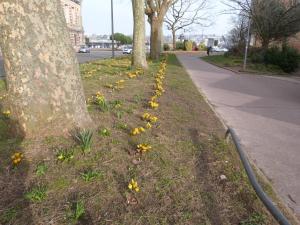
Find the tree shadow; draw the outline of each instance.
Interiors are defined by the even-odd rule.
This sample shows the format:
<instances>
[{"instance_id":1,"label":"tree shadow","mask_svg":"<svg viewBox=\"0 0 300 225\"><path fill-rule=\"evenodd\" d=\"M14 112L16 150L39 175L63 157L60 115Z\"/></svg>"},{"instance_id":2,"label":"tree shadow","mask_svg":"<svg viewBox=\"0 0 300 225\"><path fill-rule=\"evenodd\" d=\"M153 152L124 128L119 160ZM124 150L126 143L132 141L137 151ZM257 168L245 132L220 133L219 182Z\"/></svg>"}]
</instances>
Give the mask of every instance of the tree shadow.
<instances>
[{"instance_id":1,"label":"tree shadow","mask_svg":"<svg viewBox=\"0 0 300 225\"><path fill-rule=\"evenodd\" d=\"M26 182L29 170L29 162L26 160L26 154L24 154L22 145L23 138L12 135L11 131L16 129L20 126L16 122L11 120L8 116L3 116L2 111L3 113L4 108L0 101L0 172L0 224L20 224L29 225L34 224L33 221L31 212L28 201L24 197L27 188L26 186ZM12 160L11 158L13 154L18 152L23 153L25 156L22 160L17 166L13 166Z\"/></svg>"},{"instance_id":2,"label":"tree shadow","mask_svg":"<svg viewBox=\"0 0 300 225\"><path fill-rule=\"evenodd\" d=\"M194 128L193 129L189 129L189 131L193 144L199 148L199 152L200 152L198 161L196 167L197 165L197 176L198 180L204 182L201 182L202 188L202 193L201 195L203 203L207 206L205 207L206 211L206 214L212 224L219 225L223 224L222 218L220 214L220 212L218 200L215 193L217 192L217 191L214 185L212 184L211 179L211 169L209 164L210 162L209 151L201 141L199 137L200 137L199 130Z\"/></svg>"}]
</instances>

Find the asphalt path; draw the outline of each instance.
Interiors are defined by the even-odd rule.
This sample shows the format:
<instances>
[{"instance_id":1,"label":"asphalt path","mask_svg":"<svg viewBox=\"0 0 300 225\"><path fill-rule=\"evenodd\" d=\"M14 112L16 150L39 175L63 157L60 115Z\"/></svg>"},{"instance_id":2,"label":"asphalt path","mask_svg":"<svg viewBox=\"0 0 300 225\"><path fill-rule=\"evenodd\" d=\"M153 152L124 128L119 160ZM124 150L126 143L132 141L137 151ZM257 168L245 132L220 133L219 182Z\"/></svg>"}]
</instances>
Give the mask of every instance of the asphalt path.
<instances>
[{"instance_id":1,"label":"asphalt path","mask_svg":"<svg viewBox=\"0 0 300 225\"><path fill-rule=\"evenodd\" d=\"M189 54L177 54L177 56L190 75L193 81L196 85L207 98L216 111L226 124L235 130L245 150L252 161L267 177L272 183L275 190L285 202L296 214L300 219L300 79L296 77L292 78L263 76L264 75L257 75L237 74L230 71L219 68L203 61L197 56Z\"/></svg>"}]
</instances>

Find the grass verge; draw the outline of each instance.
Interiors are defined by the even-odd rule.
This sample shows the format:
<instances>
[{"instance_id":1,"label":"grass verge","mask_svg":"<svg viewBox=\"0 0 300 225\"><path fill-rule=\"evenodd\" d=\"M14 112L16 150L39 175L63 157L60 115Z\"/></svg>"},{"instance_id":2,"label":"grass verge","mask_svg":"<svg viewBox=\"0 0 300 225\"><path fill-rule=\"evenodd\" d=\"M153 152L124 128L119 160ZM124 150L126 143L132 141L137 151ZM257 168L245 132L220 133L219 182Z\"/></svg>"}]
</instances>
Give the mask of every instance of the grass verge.
<instances>
[{"instance_id":1,"label":"grass verge","mask_svg":"<svg viewBox=\"0 0 300 225\"><path fill-rule=\"evenodd\" d=\"M98 61L82 65L81 70L87 99L89 99L89 112L99 130L93 134L90 151L82 153L82 147L71 138L61 137L49 137L42 141L18 140L7 136L6 118L0 119L0 222L4 224L22 224L26 221L30 224L101 224L181 224L240 224L244 225L275 224L258 199L249 184L234 148L226 143L222 126L174 55L169 55L167 62L167 69L164 89L167 91L159 100L159 108L155 110L148 108L148 100L153 93L154 75L159 69L159 62L149 62L149 70L133 79L128 78L128 74L134 74L130 67L130 62L128 58ZM130 132L133 128L146 125L140 118L146 111L158 117L158 122L141 135L131 136ZM12 167L10 156L17 151L22 151L25 157L17 167ZM142 143L151 144L152 149L142 155L136 153L136 145ZM136 181L141 191L134 193L127 188L132 178ZM30 158L26 151L42 151L39 158ZM101 92L96 99L99 104L93 104L96 92Z\"/></svg>"},{"instance_id":2,"label":"grass verge","mask_svg":"<svg viewBox=\"0 0 300 225\"><path fill-rule=\"evenodd\" d=\"M205 61L211 63L218 66L228 68L238 72L245 72L257 74L276 75L289 75L283 71L277 66L273 65L269 65L257 63L253 63L248 61L246 70L243 70L243 58L241 57L234 56L216 55L212 55L210 56L205 56L200 58L204 60Z\"/></svg>"}]
</instances>

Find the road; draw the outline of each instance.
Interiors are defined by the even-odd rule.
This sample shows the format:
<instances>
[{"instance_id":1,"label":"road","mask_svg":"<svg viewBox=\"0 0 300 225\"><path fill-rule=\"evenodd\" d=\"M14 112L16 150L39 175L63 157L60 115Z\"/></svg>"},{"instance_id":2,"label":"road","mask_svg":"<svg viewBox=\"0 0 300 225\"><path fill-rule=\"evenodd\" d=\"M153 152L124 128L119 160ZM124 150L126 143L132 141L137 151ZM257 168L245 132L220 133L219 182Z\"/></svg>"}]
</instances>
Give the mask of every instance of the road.
<instances>
[{"instance_id":1,"label":"road","mask_svg":"<svg viewBox=\"0 0 300 225\"><path fill-rule=\"evenodd\" d=\"M79 63L83 63L99 59L111 58L112 54L111 51L100 51L94 50L96 51L91 51L91 53L77 53L77 56ZM122 54L122 52L120 51L116 51L115 53L116 57L121 56Z\"/></svg>"},{"instance_id":2,"label":"road","mask_svg":"<svg viewBox=\"0 0 300 225\"><path fill-rule=\"evenodd\" d=\"M251 160L255 163L273 184L276 191L288 206L294 211L298 218L300 218L300 80L289 78L285 78L281 79L257 75L240 75L211 65L199 59L199 56L188 54L177 54L178 58L187 70L196 86L204 93L217 112L227 125L235 129L240 139L243 146Z\"/></svg>"},{"instance_id":3,"label":"road","mask_svg":"<svg viewBox=\"0 0 300 225\"><path fill-rule=\"evenodd\" d=\"M96 60L99 59L110 58L111 56L111 51L100 51L94 50L90 52L92 53L77 53L77 56L79 63L84 63L90 61ZM3 77L4 75L3 60L1 56L0 57L0 77ZM122 55L122 52L118 51L116 51L115 54L117 57Z\"/></svg>"}]
</instances>

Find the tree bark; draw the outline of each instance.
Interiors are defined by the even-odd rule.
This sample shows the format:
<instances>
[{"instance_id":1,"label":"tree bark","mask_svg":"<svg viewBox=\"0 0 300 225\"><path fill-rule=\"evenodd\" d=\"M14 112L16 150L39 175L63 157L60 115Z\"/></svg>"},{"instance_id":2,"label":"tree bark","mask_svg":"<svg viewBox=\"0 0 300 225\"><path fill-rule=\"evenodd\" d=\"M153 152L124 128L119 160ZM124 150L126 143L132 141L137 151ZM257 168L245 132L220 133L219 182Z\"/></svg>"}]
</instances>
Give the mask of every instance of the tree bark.
<instances>
[{"instance_id":1,"label":"tree bark","mask_svg":"<svg viewBox=\"0 0 300 225\"><path fill-rule=\"evenodd\" d=\"M162 21L160 21L156 18L153 18L150 25L151 25L151 29L150 46L150 57L155 60L159 59L161 52L161 48L162 42L161 38L162 34Z\"/></svg>"},{"instance_id":2,"label":"tree bark","mask_svg":"<svg viewBox=\"0 0 300 225\"><path fill-rule=\"evenodd\" d=\"M132 0L133 9L134 25L133 47L132 64L135 67L140 67L146 69L147 67L146 55L145 42L145 19L144 8L145 4L144 0Z\"/></svg>"},{"instance_id":3,"label":"tree bark","mask_svg":"<svg viewBox=\"0 0 300 225\"><path fill-rule=\"evenodd\" d=\"M16 130L17 134L30 138L35 138L50 135L57 135L64 134L74 128L80 128L89 126L92 122L87 111L83 89L80 76L78 64L73 48L71 44L69 34L61 5L59 0L0 0L0 43L3 55L6 73L11 114L11 120L17 123Z\"/></svg>"},{"instance_id":4,"label":"tree bark","mask_svg":"<svg viewBox=\"0 0 300 225\"><path fill-rule=\"evenodd\" d=\"M177 50L176 49L176 33L174 29L172 29L172 33L173 45L173 51Z\"/></svg>"}]
</instances>

